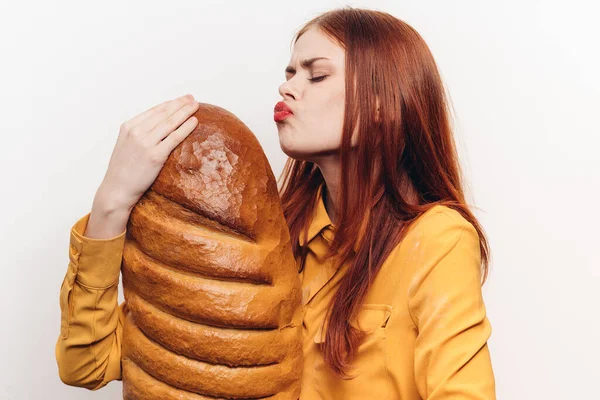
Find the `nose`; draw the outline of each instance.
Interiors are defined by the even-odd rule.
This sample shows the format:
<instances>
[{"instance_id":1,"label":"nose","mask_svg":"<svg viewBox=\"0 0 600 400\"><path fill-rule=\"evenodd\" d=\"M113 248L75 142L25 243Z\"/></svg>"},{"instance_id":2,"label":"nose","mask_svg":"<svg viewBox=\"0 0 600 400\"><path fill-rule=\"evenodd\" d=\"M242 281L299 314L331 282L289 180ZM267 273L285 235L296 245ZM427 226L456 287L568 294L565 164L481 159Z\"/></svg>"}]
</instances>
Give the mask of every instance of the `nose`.
<instances>
[{"instance_id":1,"label":"nose","mask_svg":"<svg viewBox=\"0 0 600 400\"><path fill-rule=\"evenodd\" d=\"M279 93L284 100L290 98L297 99L297 97L295 93L295 90L293 90L290 84L290 80L287 80L279 86L279 90L278 88Z\"/></svg>"}]
</instances>

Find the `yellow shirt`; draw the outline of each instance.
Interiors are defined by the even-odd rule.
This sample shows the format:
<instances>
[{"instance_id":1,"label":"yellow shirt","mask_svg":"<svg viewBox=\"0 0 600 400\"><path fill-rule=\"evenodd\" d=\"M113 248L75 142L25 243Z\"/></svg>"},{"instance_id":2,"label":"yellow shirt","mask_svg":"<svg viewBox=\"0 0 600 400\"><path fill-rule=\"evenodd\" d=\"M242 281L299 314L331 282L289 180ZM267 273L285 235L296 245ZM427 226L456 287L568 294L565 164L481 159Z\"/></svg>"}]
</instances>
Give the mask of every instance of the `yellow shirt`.
<instances>
[{"instance_id":1,"label":"yellow shirt","mask_svg":"<svg viewBox=\"0 0 600 400\"><path fill-rule=\"evenodd\" d=\"M491 333L491 326L487 317L481 289L480 254L478 236L473 226L456 211L444 206L435 206L419 217L410 228L404 240L396 247L385 261L368 292L357 316L349 323L368 332L358 349L350 374L358 376L350 380L337 379L327 368L318 349L325 336L321 328L326 309L348 266L344 264L337 271L324 256L335 231L322 200L320 187L315 212L308 228L308 258L301 274L303 291L304 366L300 400L334 399L355 400L373 399L430 400L453 399L495 399L495 382L487 341ZM70 234L70 263L60 292L61 332L55 347L60 378L64 383L96 390L113 380L121 380L121 339L125 302L118 306L117 292L125 233L110 239L93 239L82 236L89 218L89 213L74 224Z\"/></svg>"}]
</instances>

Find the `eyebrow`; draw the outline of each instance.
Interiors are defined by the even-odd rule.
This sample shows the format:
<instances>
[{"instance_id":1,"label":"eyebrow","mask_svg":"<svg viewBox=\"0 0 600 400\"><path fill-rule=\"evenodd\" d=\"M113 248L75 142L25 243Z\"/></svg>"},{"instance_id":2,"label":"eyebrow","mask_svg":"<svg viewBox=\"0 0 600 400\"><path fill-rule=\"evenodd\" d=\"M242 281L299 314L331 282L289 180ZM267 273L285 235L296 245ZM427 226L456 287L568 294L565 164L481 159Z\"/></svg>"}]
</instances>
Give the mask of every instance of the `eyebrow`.
<instances>
[{"instance_id":1,"label":"eyebrow","mask_svg":"<svg viewBox=\"0 0 600 400\"><path fill-rule=\"evenodd\" d=\"M323 57L314 57L312 58L303 60L300 65L305 68L309 68L314 62L318 60L325 59L329 60L329 58ZM297 71L291 66L287 66L285 70L285 73L294 73Z\"/></svg>"}]
</instances>

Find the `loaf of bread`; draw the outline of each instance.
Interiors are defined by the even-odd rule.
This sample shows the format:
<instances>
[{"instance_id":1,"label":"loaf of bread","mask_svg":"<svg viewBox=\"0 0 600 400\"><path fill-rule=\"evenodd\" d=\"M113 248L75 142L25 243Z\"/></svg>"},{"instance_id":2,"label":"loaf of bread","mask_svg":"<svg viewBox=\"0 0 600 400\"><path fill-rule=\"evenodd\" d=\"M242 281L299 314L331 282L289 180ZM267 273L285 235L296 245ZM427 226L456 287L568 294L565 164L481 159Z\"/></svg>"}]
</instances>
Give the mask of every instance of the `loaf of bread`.
<instances>
[{"instance_id":1,"label":"loaf of bread","mask_svg":"<svg viewBox=\"0 0 600 400\"><path fill-rule=\"evenodd\" d=\"M221 107L202 103L195 114L199 122L194 131L171 153L156 180L132 210L128 224L122 264L122 275L126 305L122 347L123 398L128 399L299 399L302 365L302 338L301 283L291 246L289 232L283 213L274 175L260 144L249 128L234 115Z\"/></svg>"}]
</instances>

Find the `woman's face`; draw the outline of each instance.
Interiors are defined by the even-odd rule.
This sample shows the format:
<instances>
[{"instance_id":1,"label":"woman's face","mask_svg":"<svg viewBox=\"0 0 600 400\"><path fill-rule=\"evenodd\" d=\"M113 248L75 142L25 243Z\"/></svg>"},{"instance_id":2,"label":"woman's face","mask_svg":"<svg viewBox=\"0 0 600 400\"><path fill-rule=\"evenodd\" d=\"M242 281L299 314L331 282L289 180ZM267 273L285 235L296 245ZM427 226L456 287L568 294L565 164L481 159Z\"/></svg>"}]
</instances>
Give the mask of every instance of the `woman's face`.
<instances>
[{"instance_id":1,"label":"woman's face","mask_svg":"<svg viewBox=\"0 0 600 400\"><path fill-rule=\"evenodd\" d=\"M279 90L282 100L292 110L293 114L276 123L281 149L289 156L295 159L318 163L321 158L337 152L340 146L344 114L345 94L345 50L316 28L313 27L302 35L295 44L290 63L285 73L286 81L280 85ZM307 66L303 66L302 62L317 57L323 57L327 59L318 59ZM318 78L314 81L309 80Z\"/></svg>"}]
</instances>

